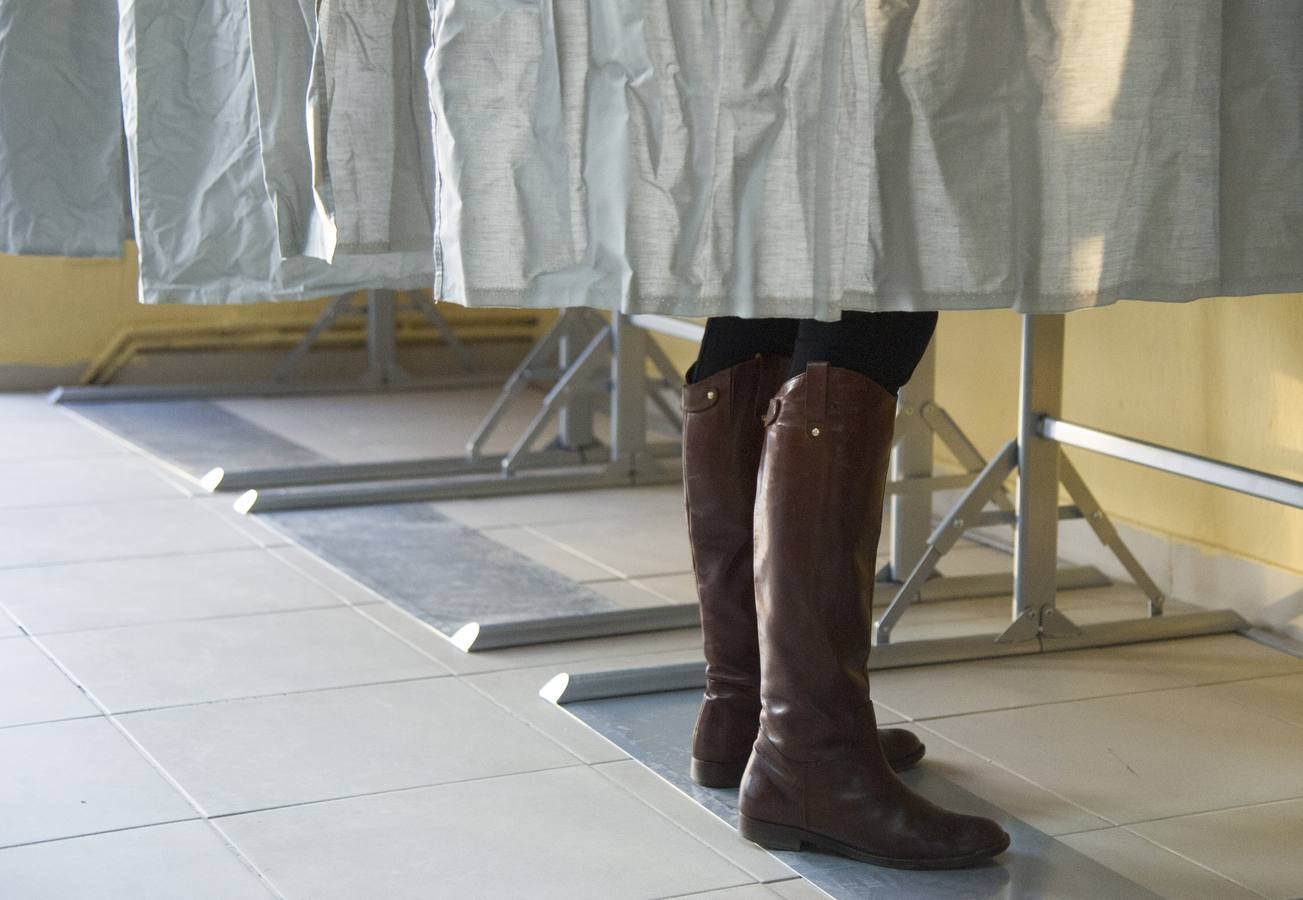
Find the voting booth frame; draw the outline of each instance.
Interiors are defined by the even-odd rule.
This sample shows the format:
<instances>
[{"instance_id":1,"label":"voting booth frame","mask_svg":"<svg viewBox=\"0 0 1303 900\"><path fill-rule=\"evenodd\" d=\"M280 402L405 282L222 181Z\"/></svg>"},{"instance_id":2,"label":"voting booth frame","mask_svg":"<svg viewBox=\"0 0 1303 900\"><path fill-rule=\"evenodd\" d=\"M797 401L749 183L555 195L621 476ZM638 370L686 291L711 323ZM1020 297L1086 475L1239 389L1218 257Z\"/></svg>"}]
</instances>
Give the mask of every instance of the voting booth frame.
<instances>
[{"instance_id":1,"label":"voting booth frame","mask_svg":"<svg viewBox=\"0 0 1303 900\"><path fill-rule=\"evenodd\" d=\"M1248 623L1232 610L1165 612L1163 594L1127 546L1061 448L1073 446L1303 509L1303 483L1067 422L1061 416L1066 315L1023 315L1018 434L987 461L934 398L935 344L900 397L890 485L889 561L877 578L896 593L875 624L874 668L1007 656L1248 630ZM241 491L235 507L245 513L557 492L679 482L680 418L673 399L683 380L650 332L699 340L702 326L668 316L609 314L576 307L564 311L510 376L461 456L358 464L329 464L240 471L216 466L201 482L211 491ZM1147 616L1078 626L1056 606L1057 591L1109 584L1096 568L1058 565L1058 523L1083 519L1148 598ZM646 609L468 626L462 650L479 649L693 626L699 620L696 607L670 604ZM915 603L1012 595L1011 623L999 634L894 642L894 628ZM1013 573L950 577L937 576L938 563L962 536L980 528L1001 525L1013 527ZM609 696L611 691L680 689L704 684L704 671L696 663L656 670L586 674L552 699ZM389 291L369 292L373 384L416 387L400 377L385 378L392 343L393 297ZM484 448L512 404L539 382L549 386L537 411L506 453L490 454ZM178 388L120 388L55 391L53 401L199 395L199 385ZM957 475L934 475L933 437L941 440L968 472ZM933 525L933 492L964 489L950 511ZM594 424L599 403L606 406L608 440L600 440ZM1012 474L1018 474L1016 497L1010 498L1004 485ZM649 400L664 421L654 426L648 415ZM267 386L267 393L292 393L284 384ZM230 387L218 384L202 395L219 396ZM438 386L463 386L462 374ZM1072 503L1060 505L1060 485ZM294 353L301 358L312 335Z\"/></svg>"}]
</instances>

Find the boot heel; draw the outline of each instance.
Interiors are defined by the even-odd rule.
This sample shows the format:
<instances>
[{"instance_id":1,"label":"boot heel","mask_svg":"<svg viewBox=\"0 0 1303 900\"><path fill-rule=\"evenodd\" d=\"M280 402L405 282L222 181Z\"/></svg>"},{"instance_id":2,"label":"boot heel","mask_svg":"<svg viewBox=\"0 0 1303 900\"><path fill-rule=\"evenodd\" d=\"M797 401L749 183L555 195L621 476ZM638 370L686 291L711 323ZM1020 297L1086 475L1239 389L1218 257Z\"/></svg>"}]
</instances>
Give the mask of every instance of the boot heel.
<instances>
[{"instance_id":1,"label":"boot heel","mask_svg":"<svg viewBox=\"0 0 1303 900\"><path fill-rule=\"evenodd\" d=\"M734 788L739 786L746 765L745 761L740 763L719 763L700 760L693 757L690 764L690 776L694 782L704 787L713 788Z\"/></svg>"},{"instance_id":2,"label":"boot heel","mask_svg":"<svg viewBox=\"0 0 1303 900\"><path fill-rule=\"evenodd\" d=\"M767 849L789 851L800 851L802 843L801 832L797 829L752 819L744 815L739 815L739 833L745 838Z\"/></svg>"}]
</instances>

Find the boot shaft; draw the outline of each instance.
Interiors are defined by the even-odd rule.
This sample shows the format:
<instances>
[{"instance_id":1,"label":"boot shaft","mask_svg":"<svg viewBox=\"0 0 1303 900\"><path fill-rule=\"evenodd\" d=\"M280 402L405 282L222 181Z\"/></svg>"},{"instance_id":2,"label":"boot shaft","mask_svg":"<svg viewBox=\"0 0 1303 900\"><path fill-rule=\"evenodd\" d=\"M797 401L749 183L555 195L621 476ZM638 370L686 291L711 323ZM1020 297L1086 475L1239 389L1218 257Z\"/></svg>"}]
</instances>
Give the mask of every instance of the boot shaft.
<instances>
[{"instance_id":1,"label":"boot shaft","mask_svg":"<svg viewBox=\"0 0 1303 900\"><path fill-rule=\"evenodd\" d=\"M879 537L897 399L865 375L815 362L804 373L785 382L765 413L766 435L759 471L754 530L756 595L762 667L762 726L777 749L795 759L831 758L875 738L867 671L871 635L873 562Z\"/></svg>"},{"instance_id":2,"label":"boot shaft","mask_svg":"<svg viewBox=\"0 0 1303 900\"><path fill-rule=\"evenodd\" d=\"M697 590L702 614L709 696L713 691L744 690L758 703L759 661L756 634L752 556L753 520L757 472L764 439L763 412L787 373L791 358L759 354L751 359L683 387L683 454L685 503Z\"/></svg>"}]
</instances>

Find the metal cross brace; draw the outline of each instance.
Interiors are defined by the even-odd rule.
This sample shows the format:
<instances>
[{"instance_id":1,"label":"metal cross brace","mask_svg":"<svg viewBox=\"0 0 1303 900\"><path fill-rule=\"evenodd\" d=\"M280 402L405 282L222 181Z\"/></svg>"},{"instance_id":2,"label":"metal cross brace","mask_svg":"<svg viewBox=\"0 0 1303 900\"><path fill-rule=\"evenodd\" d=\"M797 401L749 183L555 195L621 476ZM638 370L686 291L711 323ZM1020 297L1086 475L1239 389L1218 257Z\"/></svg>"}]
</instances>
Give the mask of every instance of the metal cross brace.
<instances>
[{"instance_id":1,"label":"metal cross brace","mask_svg":"<svg viewBox=\"0 0 1303 900\"><path fill-rule=\"evenodd\" d=\"M894 628L906 611L920 599L924 584L935 572L939 561L969 529L1007 523L1016 528L1013 621L997 641L1009 643L1044 637L1068 637L1081 632L1054 604L1059 580L1057 553L1058 521L1084 518L1148 597L1150 617L1162 615L1163 594L1122 540L1112 523L1058 444L1039 435L1040 418L1059 415L1062 395L1064 335L1064 316L1024 316L1022 381L1020 395L1020 434L988 462L930 536L924 552L877 623L876 644L889 645ZM1015 470L1019 475L1017 508L1011 511L1005 506L1004 483ZM1059 485L1067 490L1073 505L1059 506ZM989 501L1002 508L984 513Z\"/></svg>"}]
</instances>

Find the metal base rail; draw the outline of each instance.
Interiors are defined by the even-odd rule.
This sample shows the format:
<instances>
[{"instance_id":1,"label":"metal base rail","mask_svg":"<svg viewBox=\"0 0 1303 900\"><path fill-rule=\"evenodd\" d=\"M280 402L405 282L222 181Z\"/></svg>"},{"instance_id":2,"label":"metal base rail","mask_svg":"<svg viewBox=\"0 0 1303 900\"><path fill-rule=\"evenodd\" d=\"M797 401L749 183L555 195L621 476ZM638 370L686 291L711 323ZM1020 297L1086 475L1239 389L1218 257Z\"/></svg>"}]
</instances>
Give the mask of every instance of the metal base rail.
<instances>
[{"instance_id":1,"label":"metal base rail","mask_svg":"<svg viewBox=\"0 0 1303 900\"><path fill-rule=\"evenodd\" d=\"M649 398L678 432L682 425L677 410L663 394L680 389L682 378L664 352L630 316L614 314L609 322L587 308L566 309L512 374L468 443L465 456L342 466L291 467L253 472L212 471L202 480L211 490L245 490L234 506L241 513L354 505L427 501L678 482L678 469L663 462L680 456L679 441L650 442L646 405ZM545 379L554 381L534 417L507 453L490 456L483 449L509 408L533 382ZM608 445L598 440L593 429L594 403L603 394L607 400L611 438ZM559 435L550 446L536 451L534 446L555 421ZM646 370L650 362L660 378L649 377Z\"/></svg>"},{"instance_id":2,"label":"metal base rail","mask_svg":"<svg viewBox=\"0 0 1303 900\"><path fill-rule=\"evenodd\" d=\"M1303 483L1065 422L1061 418L1065 316L1028 314L1023 320L1019 432L987 465L928 539L927 549L876 626L869 668L881 669L1072 650L1238 632L1250 635L1254 631L1238 613L1228 609L1164 613L1164 596L1126 546L1072 464L1063 455L1060 445L1071 445L1302 509ZM940 559L967 529L995 523L1015 524L1015 562L1012 623L1000 634L890 642L892 629L920 595ZM1119 559L1148 598L1149 617L1077 626L1056 606L1058 521L1084 517L1099 538ZM555 703L682 689L700 689L704 684L704 660L659 667L559 675L542 687L540 695ZM989 500L998 503L1005 479L1016 470L1020 477L1015 511L981 512ZM1060 484L1074 501L1072 506L1059 506Z\"/></svg>"},{"instance_id":3,"label":"metal base rail","mask_svg":"<svg viewBox=\"0 0 1303 900\"><path fill-rule=\"evenodd\" d=\"M1061 640L1044 636L1019 643L998 643L989 636L978 636L908 641L874 648L869 657L869 671L995 658L1038 655L1046 653L1210 635L1247 630L1247 622L1231 611L1209 611L1176 614L1156 620L1141 619L1082 626L1078 634ZM558 674L543 685L538 693L545 699L560 704L641 694L705 688L705 663L704 659L661 666Z\"/></svg>"},{"instance_id":4,"label":"metal base rail","mask_svg":"<svg viewBox=\"0 0 1303 900\"><path fill-rule=\"evenodd\" d=\"M352 293L334 298L295 347L280 361L270 382L247 382L196 384L106 385L58 386L48 394L51 404L156 400L197 399L219 397L286 396L375 391L445 389L484 386L501 382L501 372L478 372L472 356L433 302L418 292L404 292L408 304L428 321L458 357L462 373L428 378L413 377L397 363L397 315L399 311L398 292L387 290L365 291L363 311ZM294 383L288 379L319 339L344 317L366 314L367 368L357 381L321 383Z\"/></svg>"},{"instance_id":5,"label":"metal base rail","mask_svg":"<svg viewBox=\"0 0 1303 900\"><path fill-rule=\"evenodd\" d=\"M471 652L528 645L694 627L700 626L700 608L695 604L664 604L634 609L611 610L557 617L489 623L471 622L456 631L450 639L454 645L466 652Z\"/></svg>"},{"instance_id":6,"label":"metal base rail","mask_svg":"<svg viewBox=\"0 0 1303 900\"><path fill-rule=\"evenodd\" d=\"M1078 640L1097 631L1083 630L1056 608L1056 575L1059 520L1084 518L1099 539L1113 553L1149 600L1149 618L1136 627L1166 638L1177 636L1169 623L1157 620L1163 614L1164 596L1132 553L1071 462L1062 454L1060 443L1047 436L1059 421L1062 400L1065 315L1023 315L1019 432L987 465L929 537L927 550L876 624L875 643L880 647L890 644L893 629L910 606L919 599L922 588L939 561L968 529L1005 522L1015 526L1014 575L1012 623L994 642L1012 645L1044 638L1092 647L1099 644ZM1015 471L1019 474L1017 508L1013 513L982 513L982 509ZM1243 629L1244 620L1231 611L1218 612L1224 631ZM1074 504L1059 506L1059 485L1063 485ZM1199 619L1196 633L1206 633L1206 623Z\"/></svg>"}]
</instances>

